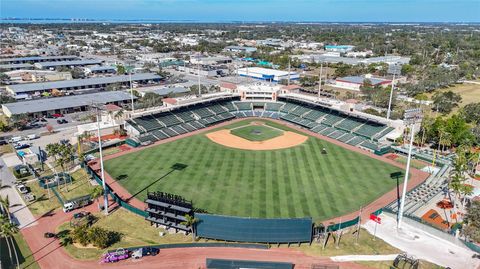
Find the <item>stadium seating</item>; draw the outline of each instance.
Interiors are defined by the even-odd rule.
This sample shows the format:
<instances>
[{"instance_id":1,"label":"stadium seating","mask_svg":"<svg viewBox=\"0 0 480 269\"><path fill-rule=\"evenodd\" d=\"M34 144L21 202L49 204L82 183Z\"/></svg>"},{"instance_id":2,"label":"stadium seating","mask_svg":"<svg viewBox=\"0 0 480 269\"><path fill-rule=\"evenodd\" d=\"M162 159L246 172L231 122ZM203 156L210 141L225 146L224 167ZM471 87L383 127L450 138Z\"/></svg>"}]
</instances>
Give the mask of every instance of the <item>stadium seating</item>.
<instances>
[{"instance_id":1,"label":"stadium seating","mask_svg":"<svg viewBox=\"0 0 480 269\"><path fill-rule=\"evenodd\" d=\"M285 103L278 103L280 102L275 103L267 102L265 108L265 110L270 111L279 111L280 109L284 104Z\"/></svg>"},{"instance_id":2,"label":"stadium seating","mask_svg":"<svg viewBox=\"0 0 480 269\"><path fill-rule=\"evenodd\" d=\"M346 118L335 126L337 128L350 132L355 129L362 125L364 122L363 120L354 118L352 117L348 117L350 118Z\"/></svg>"},{"instance_id":3,"label":"stadium seating","mask_svg":"<svg viewBox=\"0 0 480 269\"><path fill-rule=\"evenodd\" d=\"M322 117L326 115L327 114L323 112L318 110L311 110L310 112L304 115L303 114L303 119L304 118L308 119L312 121L316 121Z\"/></svg>"},{"instance_id":4,"label":"stadium seating","mask_svg":"<svg viewBox=\"0 0 480 269\"><path fill-rule=\"evenodd\" d=\"M210 117L214 115L215 114L206 108L202 107L200 108L194 109L193 112L199 116L201 118L205 118Z\"/></svg>"},{"instance_id":5,"label":"stadium seating","mask_svg":"<svg viewBox=\"0 0 480 269\"><path fill-rule=\"evenodd\" d=\"M303 106L297 106L296 108L292 109L289 113L300 117L301 116L306 113L311 111L311 110Z\"/></svg>"},{"instance_id":6,"label":"stadium seating","mask_svg":"<svg viewBox=\"0 0 480 269\"><path fill-rule=\"evenodd\" d=\"M324 124L329 126L333 126L342 120L343 120L346 118L337 114L327 114L322 122Z\"/></svg>"},{"instance_id":7,"label":"stadium seating","mask_svg":"<svg viewBox=\"0 0 480 269\"><path fill-rule=\"evenodd\" d=\"M175 115L171 114L166 114L159 117L157 117L157 120L163 123L167 127L175 125L182 123Z\"/></svg>"},{"instance_id":8,"label":"stadium seating","mask_svg":"<svg viewBox=\"0 0 480 269\"><path fill-rule=\"evenodd\" d=\"M185 122L189 122L195 120L195 118L192 112L188 110L184 111L178 112L173 113L178 117Z\"/></svg>"},{"instance_id":9,"label":"stadium seating","mask_svg":"<svg viewBox=\"0 0 480 269\"><path fill-rule=\"evenodd\" d=\"M239 111L252 110L252 103L250 102L235 102L235 104Z\"/></svg>"},{"instance_id":10,"label":"stadium seating","mask_svg":"<svg viewBox=\"0 0 480 269\"><path fill-rule=\"evenodd\" d=\"M281 107L280 111L286 113L287 113L292 110L298 107L297 106L297 105L290 103L285 103L285 105Z\"/></svg>"},{"instance_id":11,"label":"stadium seating","mask_svg":"<svg viewBox=\"0 0 480 269\"><path fill-rule=\"evenodd\" d=\"M367 139L357 136L347 142L346 143L353 146L356 146L365 141Z\"/></svg>"},{"instance_id":12,"label":"stadium seating","mask_svg":"<svg viewBox=\"0 0 480 269\"><path fill-rule=\"evenodd\" d=\"M229 112L236 111L237 111L237 109L233 104L232 102L226 102L221 105L226 108Z\"/></svg>"},{"instance_id":13,"label":"stadium seating","mask_svg":"<svg viewBox=\"0 0 480 269\"><path fill-rule=\"evenodd\" d=\"M355 135L348 133L346 133L346 134L338 138L338 140L344 143L346 143L350 140L356 137Z\"/></svg>"},{"instance_id":14,"label":"stadium seating","mask_svg":"<svg viewBox=\"0 0 480 269\"><path fill-rule=\"evenodd\" d=\"M165 139L170 137L169 136L160 130L156 130L151 132L151 134L154 136L159 140Z\"/></svg>"},{"instance_id":15,"label":"stadium seating","mask_svg":"<svg viewBox=\"0 0 480 269\"><path fill-rule=\"evenodd\" d=\"M215 105L208 106L208 109L212 110L215 114L220 114L228 111L226 110L228 109L223 108L222 106L218 104L213 104Z\"/></svg>"},{"instance_id":16,"label":"stadium seating","mask_svg":"<svg viewBox=\"0 0 480 269\"><path fill-rule=\"evenodd\" d=\"M150 131L164 127L164 125L163 125L159 122L152 116L148 115L149 116L144 116L137 118L134 119L134 122L141 126L144 130L148 132Z\"/></svg>"}]
</instances>

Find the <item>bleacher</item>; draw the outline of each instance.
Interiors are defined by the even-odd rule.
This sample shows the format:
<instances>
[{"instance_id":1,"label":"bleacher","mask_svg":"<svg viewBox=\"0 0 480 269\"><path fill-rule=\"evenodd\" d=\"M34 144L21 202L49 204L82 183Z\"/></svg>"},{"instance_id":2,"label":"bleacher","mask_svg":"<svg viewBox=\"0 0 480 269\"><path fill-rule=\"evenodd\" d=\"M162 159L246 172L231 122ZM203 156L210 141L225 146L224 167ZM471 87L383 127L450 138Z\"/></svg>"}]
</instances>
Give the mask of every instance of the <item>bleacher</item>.
<instances>
[{"instance_id":1,"label":"bleacher","mask_svg":"<svg viewBox=\"0 0 480 269\"><path fill-rule=\"evenodd\" d=\"M374 151L379 149L378 141L395 129L385 125L345 115L335 111L331 111L326 108L305 104L286 102L253 102L224 101L197 105L186 109L149 115L127 120L127 122L141 134L152 134L141 136L140 141L155 141L197 130L224 121L234 118L257 117L263 117L276 119L280 118L284 120L311 130L312 131L350 145L357 146Z\"/></svg>"},{"instance_id":2,"label":"bleacher","mask_svg":"<svg viewBox=\"0 0 480 269\"><path fill-rule=\"evenodd\" d=\"M165 114L160 117L155 118L166 126L168 127L182 123L175 115L171 114Z\"/></svg>"},{"instance_id":3,"label":"bleacher","mask_svg":"<svg viewBox=\"0 0 480 269\"><path fill-rule=\"evenodd\" d=\"M342 120L346 118L337 114L332 114L334 113L325 115L324 120L320 123L322 123L329 126L333 126Z\"/></svg>"},{"instance_id":4,"label":"bleacher","mask_svg":"<svg viewBox=\"0 0 480 269\"><path fill-rule=\"evenodd\" d=\"M265 110L270 111L279 111L280 109L284 104L285 103L278 103L280 102L275 103L267 102L265 108Z\"/></svg>"},{"instance_id":5,"label":"bleacher","mask_svg":"<svg viewBox=\"0 0 480 269\"><path fill-rule=\"evenodd\" d=\"M237 107L239 111L252 110L252 103L250 102L236 102L234 103L236 107Z\"/></svg>"},{"instance_id":6,"label":"bleacher","mask_svg":"<svg viewBox=\"0 0 480 269\"><path fill-rule=\"evenodd\" d=\"M348 118L346 118L338 124L334 126L336 127L336 128L344 130L348 132L350 132L362 125L365 121L363 120L350 117Z\"/></svg>"}]
</instances>

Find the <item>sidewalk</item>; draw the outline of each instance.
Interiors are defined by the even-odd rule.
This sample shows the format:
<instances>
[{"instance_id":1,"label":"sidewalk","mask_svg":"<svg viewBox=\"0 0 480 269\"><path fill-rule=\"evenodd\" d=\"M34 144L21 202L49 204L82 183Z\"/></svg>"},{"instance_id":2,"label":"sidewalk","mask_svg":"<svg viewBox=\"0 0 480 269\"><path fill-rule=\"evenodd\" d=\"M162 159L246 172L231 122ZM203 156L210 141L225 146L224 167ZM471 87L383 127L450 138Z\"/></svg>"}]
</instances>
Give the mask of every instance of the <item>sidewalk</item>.
<instances>
[{"instance_id":1,"label":"sidewalk","mask_svg":"<svg viewBox=\"0 0 480 269\"><path fill-rule=\"evenodd\" d=\"M9 210L13 221L18 224L20 229L32 226L37 224L36 220L15 188L15 184L16 179L6 165L4 161L0 157L0 179L3 187L0 191L0 195L3 197L8 197L10 204Z\"/></svg>"},{"instance_id":2,"label":"sidewalk","mask_svg":"<svg viewBox=\"0 0 480 269\"><path fill-rule=\"evenodd\" d=\"M425 260L445 267L449 267L453 269L472 269L479 268L480 264L480 260L471 258L474 252L465 247L461 247L444 239L439 238L431 234L427 233L404 222L402 224L402 229L397 232L396 223L396 219L381 213L381 224L377 225L376 236L387 242L389 244L419 259ZM372 235L375 227L375 222L369 221L363 225Z\"/></svg>"}]
</instances>

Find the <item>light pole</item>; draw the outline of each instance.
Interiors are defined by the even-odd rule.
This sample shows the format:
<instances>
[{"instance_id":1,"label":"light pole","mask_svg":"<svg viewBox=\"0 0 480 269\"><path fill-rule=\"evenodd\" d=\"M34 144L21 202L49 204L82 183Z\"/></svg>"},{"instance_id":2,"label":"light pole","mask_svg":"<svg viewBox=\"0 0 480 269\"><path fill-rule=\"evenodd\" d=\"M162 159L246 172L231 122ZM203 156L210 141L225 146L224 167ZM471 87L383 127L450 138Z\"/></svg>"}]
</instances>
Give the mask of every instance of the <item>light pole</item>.
<instances>
[{"instance_id":1,"label":"light pole","mask_svg":"<svg viewBox=\"0 0 480 269\"><path fill-rule=\"evenodd\" d=\"M386 117L388 121L390 119L391 109L392 100L393 96L395 81L395 72L394 72L392 81L391 85L391 89L390 93L389 102L387 113L387 117Z\"/></svg>"},{"instance_id":2,"label":"light pole","mask_svg":"<svg viewBox=\"0 0 480 269\"><path fill-rule=\"evenodd\" d=\"M105 180L104 166L103 163L102 144L100 130L100 126L99 113L100 109L98 105L93 105L96 109L97 131L98 140L99 150L101 174L102 186L104 193L104 211L105 215L108 215L108 197Z\"/></svg>"},{"instance_id":3,"label":"light pole","mask_svg":"<svg viewBox=\"0 0 480 269\"><path fill-rule=\"evenodd\" d=\"M400 203L400 207L398 213L397 230L401 228L402 221L405 202L409 175L410 166L411 158L413 147L413 143L415 132L415 125L421 122L422 117L422 113L421 109L410 109L405 111L404 121L406 124L411 126L410 129L411 134L410 139L406 169L405 177L403 185L402 195Z\"/></svg>"},{"instance_id":4,"label":"light pole","mask_svg":"<svg viewBox=\"0 0 480 269\"><path fill-rule=\"evenodd\" d=\"M319 84L318 95L318 99L320 99L321 93L322 82L323 68L323 62L321 62L320 72L319 79Z\"/></svg>"}]
</instances>

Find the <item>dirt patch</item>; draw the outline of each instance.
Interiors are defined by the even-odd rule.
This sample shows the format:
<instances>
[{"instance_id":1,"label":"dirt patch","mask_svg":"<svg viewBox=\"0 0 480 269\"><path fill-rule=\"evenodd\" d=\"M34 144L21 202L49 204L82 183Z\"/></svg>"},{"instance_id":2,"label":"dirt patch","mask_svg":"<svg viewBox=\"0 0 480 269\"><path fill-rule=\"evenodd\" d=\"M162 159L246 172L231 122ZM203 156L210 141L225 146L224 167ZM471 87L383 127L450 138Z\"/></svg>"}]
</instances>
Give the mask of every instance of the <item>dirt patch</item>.
<instances>
[{"instance_id":1,"label":"dirt patch","mask_svg":"<svg viewBox=\"0 0 480 269\"><path fill-rule=\"evenodd\" d=\"M288 148L296 146L301 144L308 140L308 136L303 135L293 132L288 131L284 131L283 135L270 139L262 141L251 141L237 136L230 133L230 130L225 129L206 134L207 137L212 141L216 143L227 147L248 150L271 150Z\"/></svg>"}]
</instances>

